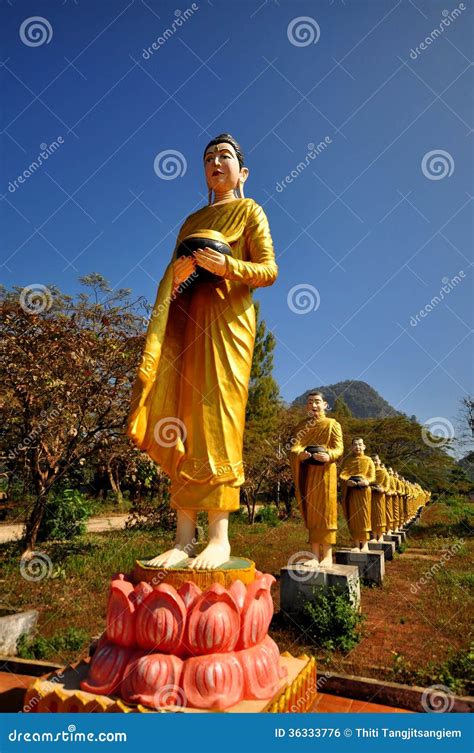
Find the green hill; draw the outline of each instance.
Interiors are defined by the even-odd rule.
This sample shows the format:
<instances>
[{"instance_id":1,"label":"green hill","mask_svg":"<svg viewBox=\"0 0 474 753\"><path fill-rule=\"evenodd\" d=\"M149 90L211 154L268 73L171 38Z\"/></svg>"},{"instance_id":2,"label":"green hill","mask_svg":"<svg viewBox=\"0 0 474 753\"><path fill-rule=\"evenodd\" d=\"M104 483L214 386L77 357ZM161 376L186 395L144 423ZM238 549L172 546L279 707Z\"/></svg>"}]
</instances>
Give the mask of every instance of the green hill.
<instances>
[{"instance_id":1,"label":"green hill","mask_svg":"<svg viewBox=\"0 0 474 753\"><path fill-rule=\"evenodd\" d=\"M306 391L293 401L293 405L297 406L305 404L308 395L311 391L320 390L325 396L330 408L332 408L337 398L342 398L352 413L355 418L383 418L401 415L401 413L395 410L385 399L381 397L377 391L368 384L362 381L353 381L347 380L335 384L329 385L317 386Z\"/></svg>"}]
</instances>

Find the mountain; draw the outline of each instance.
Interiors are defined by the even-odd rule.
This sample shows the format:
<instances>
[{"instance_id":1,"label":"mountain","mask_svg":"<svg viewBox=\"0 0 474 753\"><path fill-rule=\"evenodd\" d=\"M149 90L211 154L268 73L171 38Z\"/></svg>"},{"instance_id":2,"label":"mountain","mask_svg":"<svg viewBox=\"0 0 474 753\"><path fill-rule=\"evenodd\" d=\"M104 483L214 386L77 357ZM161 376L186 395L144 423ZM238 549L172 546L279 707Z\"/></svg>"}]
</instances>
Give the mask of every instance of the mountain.
<instances>
[{"instance_id":1,"label":"mountain","mask_svg":"<svg viewBox=\"0 0 474 753\"><path fill-rule=\"evenodd\" d=\"M308 394L312 391L317 390L323 393L331 409L334 405L337 398L341 397L349 408L355 418L383 418L392 416L401 415L401 413L395 410L385 399L381 397L377 391L368 384L362 381L353 381L347 380L336 384L320 386L308 390L294 400L292 404L296 406L305 404Z\"/></svg>"}]
</instances>

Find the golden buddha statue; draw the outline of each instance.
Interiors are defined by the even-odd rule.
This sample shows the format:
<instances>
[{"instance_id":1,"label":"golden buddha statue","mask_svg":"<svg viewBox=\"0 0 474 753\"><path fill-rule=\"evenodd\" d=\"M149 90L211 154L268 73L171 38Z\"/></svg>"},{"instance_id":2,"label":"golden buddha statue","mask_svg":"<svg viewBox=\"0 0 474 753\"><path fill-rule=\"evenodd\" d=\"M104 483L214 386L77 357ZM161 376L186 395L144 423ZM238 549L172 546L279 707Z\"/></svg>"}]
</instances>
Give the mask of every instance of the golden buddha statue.
<instances>
[{"instance_id":1,"label":"golden buddha statue","mask_svg":"<svg viewBox=\"0 0 474 753\"><path fill-rule=\"evenodd\" d=\"M256 329L256 317L250 289L274 284L278 273L268 221L263 209L252 199L244 197L243 186L249 175L239 144L228 134L221 134L209 143L204 152L204 169L209 195L209 204L188 216L179 232L175 249L160 284L147 332L144 353L133 390L127 432L132 441L160 466L171 478L171 505L177 512L176 539L172 548L150 560L147 564L158 567L168 567L193 556L190 566L196 569L215 569L229 560L228 513L239 508L240 488L244 481L242 454L245 414ZM223 253L207 245L181 257L176 253L185 239L197 235L226 242L232 254ZM208 511L209 543L201 553L193 557L197 511ZM199 279L199 269L206 270L207 277Z\"/></svg>"}]
</instances>

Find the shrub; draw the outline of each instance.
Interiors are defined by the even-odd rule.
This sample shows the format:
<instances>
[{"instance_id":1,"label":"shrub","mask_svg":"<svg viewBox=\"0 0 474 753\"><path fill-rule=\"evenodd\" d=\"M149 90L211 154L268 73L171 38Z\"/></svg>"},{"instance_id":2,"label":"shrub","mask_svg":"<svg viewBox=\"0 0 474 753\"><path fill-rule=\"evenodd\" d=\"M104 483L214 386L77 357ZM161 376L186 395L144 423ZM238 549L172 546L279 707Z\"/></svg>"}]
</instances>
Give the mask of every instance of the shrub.
<instances>
[{"instance_id":1,"label":"shrub","mask_svg":"<svg viewBox=\"0 0 474 753\"><path fill-rule=\"evenodd\" d=\"M42 541L50 539L63 540L70 540L86 532L86 522L91 513L91 503L80 491L73 489L65 489L52 495L47 504L41 523L38 536L38 540Z\"/></svg>"},{"instance_id":2,"label":"shrub","mask_svg":"<svg viewBox=\"0 0 474 753\"><path fill-rule=\"evenodd\" d=\"M19 638L17 646L17 654L20 658L31 659L46 660L58 654L65 654L70 653L74 654L82 649L89 636L85 630L70 626L63 633L59 633L47 639L43 635L38 635L33 638L23 635Z\"/></svg>"},{"instance_id":3,"label":"shrub","mask_svg":"<svg viewBox=\"0 0 474 753\"><path fill-rule=\"evenodd\" d=\"M272 505L265 505L256 513L255 518L255 522L260 523L264 523L272 527L274 527L280 524L277 508Z\"/></svg>"},{"instance_id":4,"label":"shrub","mask_svg":"<svg viewBox=\"0 0 474 753\"><path fill-rule=\"evenodd\" d=\"M303 628L307 636L315 646L331 650L338 649L346 652L352 649L361 640L361 626L364 618L359 612L355 610L348 590L341 591L334 587L329 587L324 589L313 589L315 601L304 603Z\"/></svg>"}]
</instances>

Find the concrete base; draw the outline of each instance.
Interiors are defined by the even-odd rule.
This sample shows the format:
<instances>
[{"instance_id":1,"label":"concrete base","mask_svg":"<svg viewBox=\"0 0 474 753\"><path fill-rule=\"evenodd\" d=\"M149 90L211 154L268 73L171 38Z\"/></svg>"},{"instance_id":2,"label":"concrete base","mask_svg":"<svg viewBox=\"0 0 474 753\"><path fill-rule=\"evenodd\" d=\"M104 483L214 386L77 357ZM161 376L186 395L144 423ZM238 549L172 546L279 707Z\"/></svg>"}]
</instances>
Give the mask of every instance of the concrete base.
<instances>
[{"instance_id":1,"label":"concrete base","mask_svg":"<svg viewBox=\"0 0 474 753\"><path fill-rule=\"evenodd\" d=\"M389 561L393 560L395 551L395 542L389 541L385 541L381 542L369 542L369 551L382 551L384 554L385 561Z\"/></svg>"},{"instance_id":2,"label":"concrete base","mask_svg":"<svg viewBox=\"0 0 474 753\"><path fill-rule=\"evenodd\" d=\"M283 614L293 615L303 612L304 602L316 602L318 598L318 592L329 587L334 587L342 592L348 590L354 608L359 612L360 606L360 588L359 569L354 566L345 566L338 564L334 564L331 568L313 570L297 565L286 566L280 570L280 607Z\"/></svg>"},{"instance_id":3,"label":"concrete base","mask_svg":"<svg viewBox=\"0 0 474 753\"><path fill-rule=\"evenodd\" d=\"M397 535L401 536L401 541L402 543L406 541L406 539L407 535L406 532L403 528L398 531L397 530Z\"/></svg>"},{"instance_id":4,"label":"concrete base","mask_svg":"<svg viewBox=\"0 0 474 753\"><path fill-rule=\"evenodd\" d=\"M38 610L27 610L29 611L20 612L0 617L0 653L7 655L16 656L17 652L17 642L22 635L28 636L33 634L38 620L39 614Z\"/></svg>"},{"instance_id":5,"label":"concrete base","mask_svg":"<svg viewBox=\"0 0 474 753\"><path fill-rule=\"evenodd\" d=\"M354 552L350 549L340 549L336 551L336 563L343 565L356 565L359 569L360 578L367 582L382 586L383 579L385 572L385 562L384 553L380 551Z\"/></svg>"},{"instance_id":6,"label":"concrete base","mask_svg":"<svg viewBox=\"0 0 474 753\"><path fill-rule=\"evenodd\" d=\"M390 533L392 534L384 534L384 541L391 541L395 543L396 550L399 551L401 547L402 540L400 534Z\"/></svg>"}]
</instances>

